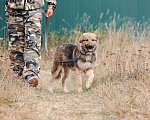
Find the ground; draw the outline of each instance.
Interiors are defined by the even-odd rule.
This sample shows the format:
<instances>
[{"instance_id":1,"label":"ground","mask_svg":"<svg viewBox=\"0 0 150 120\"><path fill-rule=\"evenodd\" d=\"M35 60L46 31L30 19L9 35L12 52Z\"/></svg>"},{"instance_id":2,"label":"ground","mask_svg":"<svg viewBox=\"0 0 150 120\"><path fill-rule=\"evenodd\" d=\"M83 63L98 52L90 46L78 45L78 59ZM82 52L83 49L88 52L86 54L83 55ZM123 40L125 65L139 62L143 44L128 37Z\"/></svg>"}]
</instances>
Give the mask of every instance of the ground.
<instances>
[{"instance_id":1,"label":"ground","mask_svg":"<svg viewBox=\"0 0 150 120\"><path fill-rule=\"evenodd\" d=\"M92 86L89 90L86 90L85 84L87 79L83 73L83 93L77 93L75 81L75 77L73 72L70 73L70 77L67 81L67 87L70 92L68 93L63 93L61 86L61 80L55 81L54 89L54 93L52 95L48 90L49 79L51 74L52 61L47 55L42 52L41 69L41 75L38 87L36 88L31 87L20 79L14 78L12 73L9 67L9 62L8 53L7 49L0 50L0 93L0 119L5 120L94 120L106 120L139 119L141 120L150 119L150 52L150 37L145 37L143 42L143 37L130 38L129 35L124 34L119 31L117 34L109 32L109 35L104 38L101 41L99 45L97 60L97 66L94 70L95 76ZM51 55L53 51L51 48Z\"/></svg>"}]
</instances>

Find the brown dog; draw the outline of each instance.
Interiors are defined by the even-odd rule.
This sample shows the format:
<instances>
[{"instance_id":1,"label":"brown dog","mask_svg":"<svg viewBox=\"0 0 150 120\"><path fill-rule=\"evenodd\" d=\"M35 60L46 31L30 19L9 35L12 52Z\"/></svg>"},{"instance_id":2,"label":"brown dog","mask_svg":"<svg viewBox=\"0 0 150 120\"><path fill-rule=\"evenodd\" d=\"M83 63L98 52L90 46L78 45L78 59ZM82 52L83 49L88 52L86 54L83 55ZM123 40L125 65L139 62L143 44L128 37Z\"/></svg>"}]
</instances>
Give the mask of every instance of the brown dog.
<instances>
[{"instance_id":1,"label":"brown dog","mask_svg":"<svg viewBox=\"0 0 150 120\"><path fill-rule=\"evenodd\" d=\"M68 78L70 69L71 69L76 72L75 73L76 79L76 83L78 88L78 92L82 92L82 73L80 72L85 72L85 73L88 78L86 85L87 90L89 88L90 88L94 78L93 68L96 60L96 53L98 45L98 40L96 35L92 33L84 33L80 38L80 45L79 47L75 45L71 44L67 44L61 45L57 47L54 53L54 58L58 61L67 61L76 57L79 56L78 60L74 62L68 63L59 63L55 61L53 61L53 67L51 73L52 73L50 81L49 91L52 93L53 93L53 83L54 79L58 79L61 77L62 67L64 70L64 75L62 79L62 85L64 93L69 91L66 89L66 85L65 80Z\"/></svg>"}]
</instances>

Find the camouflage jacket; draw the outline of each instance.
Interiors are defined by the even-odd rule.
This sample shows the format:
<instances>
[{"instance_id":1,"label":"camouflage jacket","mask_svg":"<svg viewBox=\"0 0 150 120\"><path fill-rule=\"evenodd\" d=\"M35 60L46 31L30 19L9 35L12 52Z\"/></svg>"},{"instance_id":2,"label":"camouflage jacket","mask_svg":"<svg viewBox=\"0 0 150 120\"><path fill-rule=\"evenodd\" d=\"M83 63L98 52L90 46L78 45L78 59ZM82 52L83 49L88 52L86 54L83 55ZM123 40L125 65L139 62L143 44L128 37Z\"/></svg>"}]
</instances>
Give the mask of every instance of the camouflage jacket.
<instances>
[{"instance_id":1,"label":"camouflage jacket","mask_svg":"<svg viewBox=\"0 0 150 120\"><path fill-rule=\"evenodd\" d=\"M28 10L32 10L36 9L41 8L44 6L44 0L6 0L6 6L7 6L13 9L21 9ZM55 9L56 7L56 2L57 4L56 0L45 0L47 3L48 8L50 8Z\"/></svg>"}]
</instances>

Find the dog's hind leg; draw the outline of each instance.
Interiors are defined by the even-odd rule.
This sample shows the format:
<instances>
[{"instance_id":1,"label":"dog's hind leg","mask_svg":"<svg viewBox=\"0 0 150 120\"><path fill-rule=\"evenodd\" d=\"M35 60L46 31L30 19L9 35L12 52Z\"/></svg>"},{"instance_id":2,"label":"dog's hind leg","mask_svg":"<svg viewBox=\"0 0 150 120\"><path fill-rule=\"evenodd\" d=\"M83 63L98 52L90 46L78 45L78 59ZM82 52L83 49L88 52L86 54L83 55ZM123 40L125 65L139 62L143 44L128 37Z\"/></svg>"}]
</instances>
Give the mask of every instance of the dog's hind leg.
<instances>
[{"instance_id":1,"label":"dog's hind leg","mask_svg":"<svg viewBox=\"0 0 150 120\"><path fill-rule=\"evenodd\" d=\"M50 93L53 93L53 81L52 76L50 80L49 89Z\"/></svg>"},{"instance_id":2,"label":"dog's hind leg","mask_svg":"<svg viewBox=\"0 0 150 120\"><path fill-rule=\"evenodd\" d=\"M64 67L64 75L62 79L62 84L63 90L66 94L67 93L69 92L66 87L66 80L69 76L70 70L68 66L66 65L62 66Z\"/></svg>"},{"instance_id":3,"label":"dog's hind leg","mask_svg":"<svg viewBox=\"0 0 150 120\"><path fill-rule=\"evenodd\" d=\"M76 74L76 79L77 89L78 93L81 92L82 92L82 75L81 70L77 69L76 70L75 74L76 72L75 76Z\"/></svg>"},{"instance_id":4,"label":"dog's hind leg","mask_svg":"<svg viewBox=\"0 0 150 120\"><path fill-rule=\"evenodd\" d=\"M89 89L92 83L94 78L94 74L92 69L88 69L90 70L86 71L86 75L88 78L88 80L86 84L86 88Z\"/></svg>"},{"instance_id":5,"label":"dog's hind leg","mask_svg":"<svg viewBox=\"0 0 150 120\"><path fill-rule=\"evenodd\" d=\"M59 63L54 63L51 76L50 81L49 90L52 94L53 92L53 82L56 78L57 79L61 77L62 68L62 65L58 64Z\"/></svg>"}]
</instances>

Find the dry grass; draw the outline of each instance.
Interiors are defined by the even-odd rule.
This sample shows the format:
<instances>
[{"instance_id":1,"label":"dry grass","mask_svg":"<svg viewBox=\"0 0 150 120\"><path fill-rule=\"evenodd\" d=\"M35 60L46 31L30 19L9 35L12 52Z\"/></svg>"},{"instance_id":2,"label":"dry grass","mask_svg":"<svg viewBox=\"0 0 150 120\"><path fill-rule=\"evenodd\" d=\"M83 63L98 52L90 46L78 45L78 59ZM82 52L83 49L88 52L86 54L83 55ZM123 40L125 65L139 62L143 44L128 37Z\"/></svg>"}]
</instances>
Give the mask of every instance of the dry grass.
<instances>
[{"instance_id":1,"label":"dry grass","mask_svg":"<svg viewBox=\"0 0 150 120\"><path fill-rule=\"evenodd\" d=\"M150 119L150 52L150 37L147 35L143 36L142 34L134 37L130 34L121 30L115 31L108 29L108 34L101 39L99 46L97 63L98 65L95 69L95 77L93 85L91 89L87 90L85 88L86 76L83 77L83 88L84 92L77 94L75 81L75 77L71 71L70 79L67 82L67 86L70 93L67 94L62 92L61 87L61 81L56 81L55 83L54 94L50 94L48 91L48 86L51 66L52 64L51 60L45 55L42 56L41 67L41 77L40 82L37 88L32 88L20 80L12 77L12 73L9 69L9 61L7 51L0 51L0 89L0 119L11 120L23 120L27 119L34 120L51 120L55 119L70 120L74 119L77 120L81 119L86 120L101 120L124 119L128 120L131 119ZM94 32L99 35L99 30Z\"/></svg>"}]
</instances>

